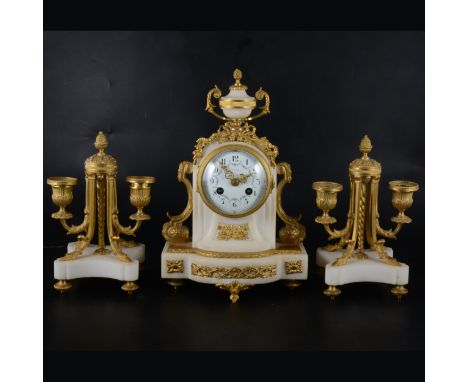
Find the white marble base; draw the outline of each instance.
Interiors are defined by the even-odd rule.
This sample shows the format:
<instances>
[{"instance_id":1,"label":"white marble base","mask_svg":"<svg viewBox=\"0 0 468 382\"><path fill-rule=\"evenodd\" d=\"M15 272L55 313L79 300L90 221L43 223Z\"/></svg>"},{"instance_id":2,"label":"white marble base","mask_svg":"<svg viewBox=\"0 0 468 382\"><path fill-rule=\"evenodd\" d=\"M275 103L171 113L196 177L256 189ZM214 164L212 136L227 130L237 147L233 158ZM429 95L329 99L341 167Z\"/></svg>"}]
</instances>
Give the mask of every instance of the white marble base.
<instances>
[{"instance_id":1,"label":"white marble base","mask_svg":"<svg viewBox=\"0 0 468 382\"><path fill-rule=\"evenodd\" d=\"M395 285L404 285L408 284L409 272L409 266L403 263L399 266L394 266L387 264L380 260L376 251L368 249L364 251L369 259L351 259L347 264L340 266L332 266L332 262L341 257L344 251L343 249L332 252L318 247L316 255L316 265L325 269L325 284L337 286L357 282L373 282L390 284ZM393 257L393 251L390 247L385 247L388 256Z\"/></svg>"},{"instance_id":2,"label":"white marble base","mask_svg":"<svg viewBox=\"0 0 468 382\"><path fill-rule=\"evenodd\" d=\"M138 245L132 248L127 248L121 247L121 250L126 254L133 260L135 260L141 263L145 261L145 245L141 243L136 243ZM98 246L94 244L90 244L83 252L82 256L93 254L98 247ZM67 252L72 252L75 247L75 242L69 242L67 248ZM105 247L111 252L113 252L109 244Z\"/></svg>"},{"instance_id":3,"label":"white marble base","mask_svg":"<svg viewBox=\"0 0 468 382\"><path fill-rule=\"evenodd\" d=\"M243 258L231 258L209 257L195 253L188 252L191 248L191 243L185 243L183 246L187 249L179 252L169 252L168 248L170 244L167 241L162 252L161 263L161 277L164 279L190 279L197 282L211 284L215 284L220 283L229 284L237 281L241 283L256 284L262 284L274 282L280 280L306 280L308 272L308 256L303 244L300 245L300 253L274 254L265 257ZM231 277L219 277L215 274L209 273L214 268L220 268L224 275L230 272L233 268L237 268L241 272L242 277L232 277L236 275L231 272ZM171 271L170 263L181 259L183 263L182 269L177 272ZM208 270L208 274L212 277L195 274L192 265ZM253 276L260 276L258 277L252 277L248 270L249 268L254 271Z\"/></svg>"},{"instance_id":4,"label":"white marble base","mask_svg":"<svg viewBox=\"0 0 468 382\"><path fill-rule=\"evenodd\" d=\"M133 260L130 262L121 262L112 252L110 246L105 246L111 252L107 255L97 255L93 253L99 246L90 244L83 252L80 256L73 260L67 261L62 261L59 259L54 260L54 278L60 280L69 280L78 278L95 277L111 278L122 281L134 281L138 279L139 271L139 263L144 261L145 257L145 244L139 244L133 248L122 248L124 252ZM75 243L73 242L68 244L67 251L71 253L74 249Z\"/></svg>"}]
</instances>

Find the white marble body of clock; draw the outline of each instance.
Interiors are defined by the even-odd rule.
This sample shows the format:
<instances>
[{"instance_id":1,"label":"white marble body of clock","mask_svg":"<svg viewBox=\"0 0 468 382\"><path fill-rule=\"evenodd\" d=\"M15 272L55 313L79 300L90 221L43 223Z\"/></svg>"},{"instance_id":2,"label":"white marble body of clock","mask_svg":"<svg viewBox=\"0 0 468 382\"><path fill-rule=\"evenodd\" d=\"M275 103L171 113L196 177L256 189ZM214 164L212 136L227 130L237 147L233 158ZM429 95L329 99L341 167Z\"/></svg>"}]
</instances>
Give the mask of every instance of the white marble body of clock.
<instances>
[{"instance_id":1,"label":"white marble body of clock","mask_svg":"<svg viewBox=\"0 0 468 382\"><path fill-rule=\"evenodd\" d=\"M187 278L199 282L217 284L237 281L252 284L266 283L283 279L302 280L307 278L307 254L302 244L294 246L277 242L276 235L276 169L268 164L267 159L261 151L245 143L215 143L206 149L199 165L193 165L193 201L192 240L185 243L172 244L167 241L162 256L162 278ZM178 259L183 264L178 268L173 266ZM289 263L301 264L295 267L286 267ZM292 273L291 268L302 270ZM180 271L174 273L174 267ZM241 276L236 278L236 272Z\"/></svg>"},{"instance_id":2,"label":"white marble body of clock","mask_svg":"<svg viewBox=\"0 0 468 382\"><path fill-rule=\"evenodd\" d=\"M193 173L194 184L193 189L193 235L192 244L197 248L202 248L209 251L246 252L260 252L275 248L276 214L276 191L273 180L277 178L275 169L268 166L263 154L256 149L244 144L214 144L207 151L201 162L203 166L194 166ZM245 226L246 235L241 238L223 240L219 240L219 228L223 225Z\"/></svg>"}]
</instances>

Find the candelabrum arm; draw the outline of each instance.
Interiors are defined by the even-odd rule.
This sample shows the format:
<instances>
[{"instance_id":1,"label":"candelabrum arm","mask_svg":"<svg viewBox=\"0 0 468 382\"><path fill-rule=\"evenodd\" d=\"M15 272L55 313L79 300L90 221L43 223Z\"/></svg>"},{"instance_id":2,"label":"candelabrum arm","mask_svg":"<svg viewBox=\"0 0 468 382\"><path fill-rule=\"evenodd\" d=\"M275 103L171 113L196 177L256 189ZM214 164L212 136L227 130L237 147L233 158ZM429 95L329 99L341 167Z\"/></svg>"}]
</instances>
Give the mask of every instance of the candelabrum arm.
<instances>
[{"instance_id":1,"label":"candelabrum arm","mask_svg":"<svg viewBox=\"0 0 468 382\"><path fill-rule=\"evenodd\" d=\"M397 239L396 235L400 232L403 226L403 224L398 222L394 229L387 229L389 230L383 229L380 225L378 217L376 220L376 226L377 234L378 234L383 237L391 239Z\"/></svg>"},{"instance_id":2,"label":"candelabrum arm","mask_svg":"<svg viewBox=\"0 0 468 382\"><path fill-rule=\"evenodd\" d=\"M345 228L340 230L330 228L330 224L323 224L324 228L329 235L329 236L328 240L332 240L337 239L344 237L346 237L350 232L352 225L352 221L353 221L352 217L348 216L347 221Z\"/></svg>"},{"instance_id":3,"label":"candelabrum arm","mask_svg":"<svg viewBox=\"0 0 468 382\"><path fill-rule=\"evenodd\" d=\"M95 176L86 176L86 187L85 202L84 217L82 223L78 225L74 225L70 226L65 219L60 219L61 224L66 231L67 231L67 235L76 234L86 231L89 227L90 220L94 218L95 200ZM94 225L93 227L92 227L94 232ZM90 213L91 215L91 219L90 218ZM90 211L93 213L91 214Z\"/></svg>"},{"instance_id":4,"label":"candelabrum arm","mask_svg":"<svg viewBox=\"0 0 468 382\"><path fill-rule=\"evenodd\" d=\"M89 222L89 214L85 209L85 213L84 218L82 223L78 225L74 225L70 226L65 219L60 219L60 221L63 227L67 232L67 235L76 234L80 233L84 231L88 228Z\"/></svg>"},{"instance_id":5,"label":"candelabrum arm","mask_svg":"<svg viewBox=\"0 0 468 382\"><path fill-rule=\"evenodd\" d=\"M113 215L113 223L115 227L118 232L129 236L135 236L135 234L141 226L142 224L142 220L140 220L136 221L133 227L129 226L125 227L121 225L119 221L118 216L115 212Z\"/></svg>"},{"instance_id":6,"label":"candelabrum arm","mask_svg":"<svg viewBox=\"0 0 468 382\"><path fill-rule=\"evenodd\" d=\"M332 229L329 224L324 224L325 231L330 235L328 240L340 239L344 242L343 240L347 238L351 231L353 224L353 220L354 216L353 212L354 198L355 198L354 193L354 185L355 184L351 183L351 194L350 198L346 224L344 228L340 230Z\"/></svg>"},{"instance_id":7,"label":"candelabrum arm","mask_svg":"<svg viewBox=\"0 0 468 382\"><path fill-rule=\"evenodd\" d=\"M142 224L142 220L137 220L132 228L132 225L125 227L120 224L118 216L117 199L117 190L115 186L113 196L114 194L114 209L112 215L112 222L115 228L118 232L119 233L130 236L135 236L136 233L141 226Z\"/></svg>"},{"instance_id":8,"label":"candelabrum arm","mask_svg":"<svg viewBox=\"0 0 468 382\"><path fill-rule=\"evenodd\" d=\"M353 228L354 214L354 205L355 197L354 192L355 188L355 184L351 181L351 186L349 203L349 207L348 211L346 224L344 228L340 230L332 229L329 224L323 224L324 228L329 235L328 240L333 240L338 239L338 241L333 244L330 244L324 247L326 250L333 251L344 247L348 242Z\"/></svg>"},{"instance_id":9,"label":"candelabrum arm","mask_svg":"<svg viewBox=\"0 0 468 382\"><path fill-rule=\"evenodd\" d=\"M67 234L75 234L86 230L86 235L79 235L78 239L75 243L75 247L73 251L60 258L61 261L73 260L83 253L84 249L89 245L93 237L96 223L96 193L95 176L87 177L86 178L86 202L84 221L78 226L69 226L65 220L61 220L62 226L67 230Z\"/></svg>"}]
</instances>

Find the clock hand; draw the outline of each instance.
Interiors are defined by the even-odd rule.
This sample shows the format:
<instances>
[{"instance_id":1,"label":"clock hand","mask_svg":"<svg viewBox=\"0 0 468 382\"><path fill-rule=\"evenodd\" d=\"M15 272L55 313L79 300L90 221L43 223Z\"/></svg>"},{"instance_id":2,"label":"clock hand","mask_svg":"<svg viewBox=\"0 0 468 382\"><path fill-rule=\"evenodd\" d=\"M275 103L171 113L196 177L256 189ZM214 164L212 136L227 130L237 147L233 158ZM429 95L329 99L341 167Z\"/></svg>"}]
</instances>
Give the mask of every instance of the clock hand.
<instances>
[{"instance_id":1,"label":"clock hand","mask_svg":"<svg viewBox=\"0 0 468 382\"><path fill-rule=\"evenodd\" d=\"M240 184L241 183L245 183L250 176L252 176L252 174L248 173L250 174L241 174L238 179L239 179Z\"/></svg>"},{"instance_id":2,"label":"clock hand","mask_svg":"<svg viewBox=\"0 0 468 382\"><path fill-rule=\"evenodd\" d=\"M231 181L231 185L233 186L237 186L241 183L245 183L246 181L252 174L242 174L238 177L235 176L235 175L226 165L220 164L220 167L224 170L225 174L225 177Z\"/></svg>"},{"instance_id":3,"label":"clock hand","mask_svg":"<svg viewBox=\"0 0 468 382\"><path fill-rule=\"evenodd\" d=\"M235 176L233 172L225 165L221 164L221 168L223 169L225 173L225 177L230 180L236 179L235 178Z\"/></svg>"}]
</instances>

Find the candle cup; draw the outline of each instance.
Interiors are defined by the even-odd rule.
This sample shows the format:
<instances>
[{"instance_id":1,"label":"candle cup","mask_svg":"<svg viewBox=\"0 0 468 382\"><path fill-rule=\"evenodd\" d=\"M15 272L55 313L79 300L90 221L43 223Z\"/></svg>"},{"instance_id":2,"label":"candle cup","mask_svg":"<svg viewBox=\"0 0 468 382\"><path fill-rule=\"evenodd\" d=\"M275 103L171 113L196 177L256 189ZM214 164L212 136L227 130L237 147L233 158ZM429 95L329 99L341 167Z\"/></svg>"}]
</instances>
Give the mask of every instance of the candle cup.
<instances>
[{"instance_id":1,"label":"candle cup","mask_svg":"<svg viewBox=\"0 0 468 382\"><path fill-rule=\"evenodd\" d=\"M333 182L321 181L312 183L312 187L316 192L316 206L324 212L321 216L315 218L315 222L322 224L331 224L336 223L336 219L329 215L329 211L335 208L337 203L337 193L343 190L343 188L341 184Z\"/></svg>"},{"instance_id":2,"label":"candle cup","mask_svg":"<svg viewBox=\"0 0 468 382\"><path fill-rule=\"evenodd\" d=\"M419 185L415 182L400 180L389 181L389 188L392 192L392 201L393 207L399 211L398 215L391 218L391 221L396 223L405 224L411 223L412 219L405 215L405 211L412 206L413 202L413 193L419 190Z\"/></svg>"},{"instance_id":3,"label":"candle cup","mask_svg":"<svg viewBox=\"0 0 468 382\"><path fill-rule=\"evenodd\" d=\"M126 179L130 186L130 202L133 207L137 208L137 212L133 214L128 217L132 220L141 221L150 219L149 215L143 212L143 208L147 206L151 199L151 185L157 181L154 177L146 176L127 176Z\"/></svg>"},{"instance_id":4,"label":"candle cup","mask_svg":"<svg viewBox=\"0 0 468 382\"><path fill-rule=\"evenodd\" d=\"M52 190L52 199L53 203L59 207L59 210L55 212L51 215L53 219L64 219L66 220L71 218L74 216L72 214L66 211L66 207L72 203L73 197L73 188L77 183L77 178L69 177L48 177L47 180L47 184L51 186Z\"/></svg>"}]
</instances>

